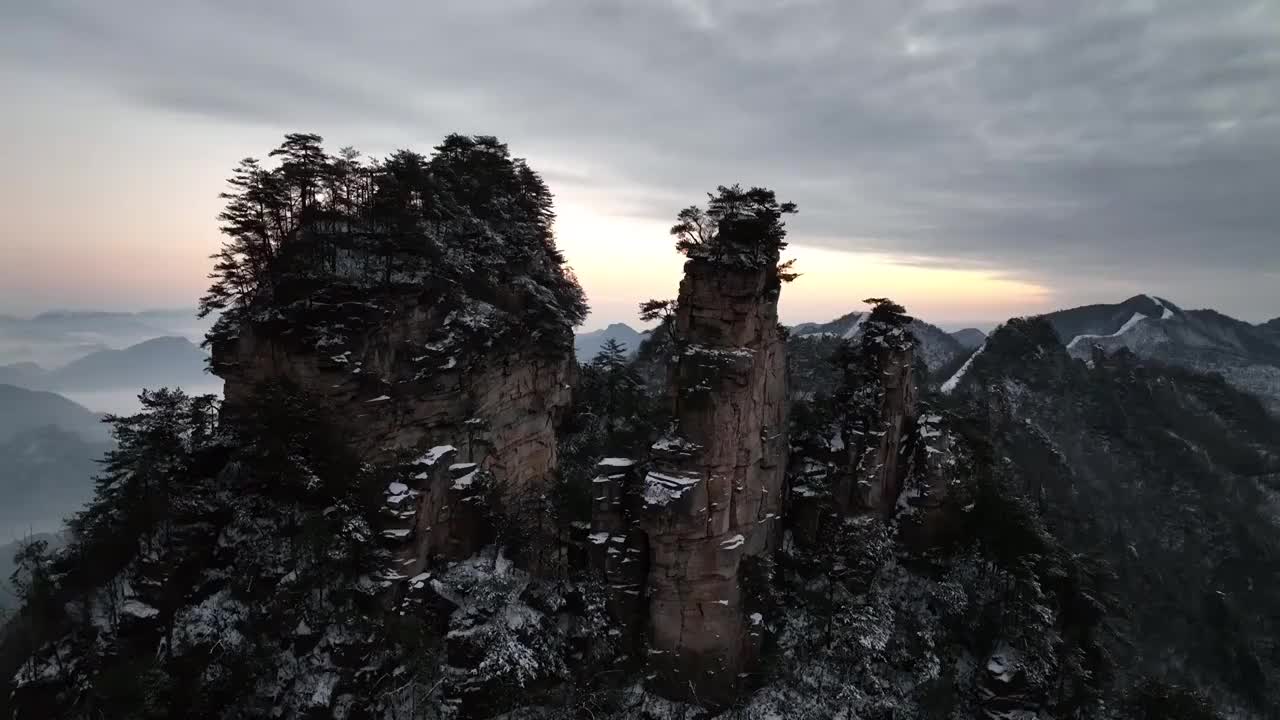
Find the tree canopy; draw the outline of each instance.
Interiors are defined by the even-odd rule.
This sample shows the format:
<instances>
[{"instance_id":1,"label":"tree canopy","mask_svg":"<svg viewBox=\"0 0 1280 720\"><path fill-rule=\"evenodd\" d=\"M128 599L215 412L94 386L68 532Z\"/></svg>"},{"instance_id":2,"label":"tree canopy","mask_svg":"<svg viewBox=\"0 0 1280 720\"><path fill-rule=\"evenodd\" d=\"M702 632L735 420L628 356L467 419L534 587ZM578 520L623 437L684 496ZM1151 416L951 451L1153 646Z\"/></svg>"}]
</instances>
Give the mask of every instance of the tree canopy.
<instances>
[{"instance_id":1,"label":"tree canopy","mask_svg":"<svg viewBox=\"0 0 1280 720\"><path fill-rule=\"evenodd\" d=\"M552 194L538 174L493 136L448 135L429 157L410 150L398 150L381 160L363 158L357 150L343 147L335 156L324 150L320 135L293 132L267 156L277 162L270 166L250 157L242 160L229 179L219 220L226 240L214 258L210 289L200 302L200 314L223 313L225 332L257 311L285 305L308 288L345 284L373 288L458 283L483 295L526 290L539 300L525 305L568 327L582 322L587 312L585 296L554 242ZM286 286L290 289L288 300L281 297Z\"/></svg>"},{"instance_id":2,"label":"tree canopy","mask_svg":"<svg viewBox=\"0 0 1280 720\"><path fill-rule=\"evenodd\" d=\"M676 248L688 257L753 267L778 263L780 251L786 247L783 215L797 213L796 204L789 202L779 202L774 191L759 186L745 190L739 185L719 186L715 193L709 193L706 209L692 205L680 211L670 232L676 239Z\"/></svg>"}]
</instances>

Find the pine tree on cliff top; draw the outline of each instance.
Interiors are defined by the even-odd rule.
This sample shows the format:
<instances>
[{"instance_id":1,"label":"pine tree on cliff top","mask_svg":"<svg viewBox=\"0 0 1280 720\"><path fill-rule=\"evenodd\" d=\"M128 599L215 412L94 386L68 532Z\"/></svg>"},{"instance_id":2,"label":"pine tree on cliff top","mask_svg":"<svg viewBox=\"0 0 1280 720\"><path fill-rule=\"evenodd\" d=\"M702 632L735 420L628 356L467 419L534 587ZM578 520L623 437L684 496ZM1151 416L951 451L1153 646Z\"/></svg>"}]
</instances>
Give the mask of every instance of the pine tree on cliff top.
<instances>
[{"instance_id":1,"label":"pine tree on cliff top","mask_svg":"<svg viewBox=\"0 0 1280 720\"><path fill-rule=\"evenodd\" d=\"M716 193L709 193L706 210L692 205L680 211L670 233L677 238L676 248L688 257L750 267L759 267L767 263L777 264L782 249L786 247L783 215L797 212L795 203L779 203L773 190L757 187L746 190L736 184L730 187L718 186Z\"/></svg>"},{"instance_id":2,"label":"pine tree on cliff top","mask_svg":"<svg viewBox=\"0 0 1280 720\"><path fill-rule=\"evenodd\" d=\"M527 290L537 301L526 302L523 321L537 320L558 327L580 324L587 312L586 298L554 241L552 194L538 174L493 136L448 135L430 157L400 149L383 160L362 161L358 152L346 147L335 157L325 152L318 135L294 133L268 155L279 162L273 167L251 158L243 160L227 183L226 206L219 219L225 240L215 259L210 290L200 301L200 316L221 311L225 322L215 327L214 335L226 334L260 310L280 310L300 300L325 300L315 296L340 285L379 290L405 286L461 284L467 291L491 297L514 288Z\"/></svg>"}]
</instances>

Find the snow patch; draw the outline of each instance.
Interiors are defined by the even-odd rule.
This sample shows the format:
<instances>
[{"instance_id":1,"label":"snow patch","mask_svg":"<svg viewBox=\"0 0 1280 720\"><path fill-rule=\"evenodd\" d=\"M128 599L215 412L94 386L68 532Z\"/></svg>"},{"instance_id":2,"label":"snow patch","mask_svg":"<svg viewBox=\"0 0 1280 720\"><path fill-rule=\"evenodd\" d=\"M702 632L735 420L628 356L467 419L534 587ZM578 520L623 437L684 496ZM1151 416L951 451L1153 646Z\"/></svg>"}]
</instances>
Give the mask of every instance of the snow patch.
<instances>
[{"instance_id":1,"label":"snow patch","mask_svg":"<svg viewBox=\"0 0 1280 720\"><path fill-rule=\"evenodd\" d=\"M1160 320L1168 320L1174 318L1175 316L1172 310L1160 299L1154 296L1147 294L1143 294L1146 298L1156 305L1161 308L1162 312Z\"/></svg>"},{"instance_id":2,"label":"snow patch","mask_svg":"<svg viewBox=\"0 0 1280 720\"><path fill-rule=\"evenodd\" d=\"M970 368L973 362L986 348L986 342L984 341L957 371L954 375L942 384L940 391L944 394L950 394L958 385Z\"/></svg>"},{"instance_id":3,"label":"snow patch","mask_svg":"<svg viewBox=\"0 0 1280 720\"><path fill-rule=\"evenodd\" d=\"M136 599L128 599L123 604L120 611L124 614L139 619L148 619L156 616L160 612L158 609Z\"/></svg>"},{"instance_id":4,"label":"snow patch","mask_svg":"<svg viewBox=\"0 0 1280 720\"><path fill-rule=\"evenodd\" d=\"M1020 653L1005 643L1000 643L987 662L987 670L998 680L1005 683L1011 682L1016 674L1020 663Z\"/></svg>"},{"instance_id":5,"label":"snow patch","mask_svg":"<svg viewBox=\"0 0 1280 720\"><path fill-rule=\"evenodd\" d=\"M701 477L694 475L673 476L655 472L650 472L645 476L644 496L645 504L650 505L665 506L680 498L701 481Z\"/></svg>"},{"instance_id":6,"label":"snow patch","mask_svg":"<svg viewBox=\"0 0 1280 720\"><path fill-rule=\"evenodd\" d=\"M745 537L741 534L737 534L721 543L721 548L725 550L733 550L739 548L745 544Z\"/></svg>"},{"instance_id":7,"label":"snow patch","mask_svg":"<svg viewBox=\"0 0 1280 720\"><path fill-rule=\"evenodd\" d=\"M1089 334L1083 334L1075 337L1067 344L1067 350L1075 347L1081 340L1090 339L1098 339L1118 337L1124 334L1130 330L1143 320L1148 317L1144 314L1135 312L1131 318L1127 321L1115 332L1107 335Z\"/></svg>"},{"instance_id":8,"label":"snow patch","mask_svg":"<svg viewBox=\"0 0 1280 720\"><path fill-rule=\"evenodd\" d=\"M855 336L868 317L869 313L860 313L857 317L852 325L843 333L842 338L845 339L851 339Z\"/></svg>"},{"instance_id":9,"label":"snow patch","mask_svg":"<svg viewBox=\"0 0 1280 720\"><path fill-rule=\"evenodd\" d=\"M416 460L417 464L433 465L437 462L446 454L452 452L456 452L456 448L451 445L443 445L433 447Z\"/></svg>"},{"instance_id":10,"label":"snow patch","mask_svg":"<svg viewBox=\"0 0 1280 720\"><path fill-rule=\"evenodd\" d=\"M620 467L630 467L634 465L635 461L628 458L609 457L601 460L598 464L599 466Z\"/></svg>"},{"instance_id":11,"label":"snow patch","mask_svg":"<svg viewBox=\"0 0 1280 720\"><path fill-rule=\"evenodd\" d=\"M452 489L459 490L469 489L475 481L478 471L472 469L472 471L454 480L452 484Z\"/></svg>"}]
</instances>

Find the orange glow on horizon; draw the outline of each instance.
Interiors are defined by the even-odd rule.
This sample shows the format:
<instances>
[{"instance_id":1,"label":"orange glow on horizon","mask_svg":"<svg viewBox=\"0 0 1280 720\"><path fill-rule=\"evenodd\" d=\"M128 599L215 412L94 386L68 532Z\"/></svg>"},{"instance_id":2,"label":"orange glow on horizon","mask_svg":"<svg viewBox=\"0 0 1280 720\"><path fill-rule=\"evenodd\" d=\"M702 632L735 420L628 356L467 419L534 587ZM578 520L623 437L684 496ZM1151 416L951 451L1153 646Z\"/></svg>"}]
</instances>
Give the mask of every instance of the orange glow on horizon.
<instances>
[{"instance_id":1,"label":"orange glow on horizon","mask_svg":"<svg viewBox=\"0 0 1280 720\"><path fill-rule=\"evenodd\" d=\"M784 288L779 311L783 323L823 322L864 307L863 298L887 295L905 305L909 312L935 324L997 322L1009 317L1050 310L1051 292L1043 286L1007 277L993 270L950 268L903 264L890 256L791 244L783 257L794 258L801 277ZM586 291L593 311L584 328L595 329L616 321L636 325L636 304L645 299L675 297L682 272L683 257L675 251L665 222L613 218L571 202L560 203L557 239Z\"/></svg>"}]
</instances>

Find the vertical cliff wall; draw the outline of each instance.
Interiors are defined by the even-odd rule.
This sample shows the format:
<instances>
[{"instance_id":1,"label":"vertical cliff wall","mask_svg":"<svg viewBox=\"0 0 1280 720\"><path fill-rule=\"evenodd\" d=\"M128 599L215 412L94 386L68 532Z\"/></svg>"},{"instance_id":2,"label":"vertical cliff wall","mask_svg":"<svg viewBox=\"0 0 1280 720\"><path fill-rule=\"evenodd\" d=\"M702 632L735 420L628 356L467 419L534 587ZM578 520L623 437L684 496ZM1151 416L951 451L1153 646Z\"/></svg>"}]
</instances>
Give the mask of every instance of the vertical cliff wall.
<instances>
[{"instance_id":1,"label":"vertical cliff wall","mask_svg":"<svg viewBox=\"0 0 1280 720\"><path fill-rule=\"evenodd\" d=\"M304 319L298 310L283 329L270 321L245 324L234 338L214 345L213 368L224 380L228 413L250 406L256 386L265 381L286 381L325 405L360 457L370 462L415 461L419 467L411 486L388 488L383 537L396 548L399 566L390 577L415 575L436 559L463 559L487 540L473 499L491 485L509 498L541 495L557 466L556 422L568 404L576 367L569 332L541 343L470 342L457 331L468 324L481 336L490 325L496 335L502 317L518 317L486 302L419 291L381 298L378 302L309 310Z\"/></svg>"},{"instance_id":2,"label":"vertical cliff wall","mask_svg":"<svg viewBox=\"0 0 1280 720\"><path fill-rule=\"evenodd\" d=\"M732 696L740 674L754 659L759 620L742 591L743 561L771 549L781 508L786 451L786 350L777 322L778 278L773 262L763 267L734 267L699 258L687 261L672 328L676 352L669 373L669 399L675 420L673 435L654 444L652 464L643 480L642 524L649 539L648 581L651 660L658 670L657 688L666 695L712 703Z\"/></svg>"}]
</instances>

